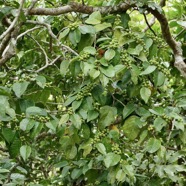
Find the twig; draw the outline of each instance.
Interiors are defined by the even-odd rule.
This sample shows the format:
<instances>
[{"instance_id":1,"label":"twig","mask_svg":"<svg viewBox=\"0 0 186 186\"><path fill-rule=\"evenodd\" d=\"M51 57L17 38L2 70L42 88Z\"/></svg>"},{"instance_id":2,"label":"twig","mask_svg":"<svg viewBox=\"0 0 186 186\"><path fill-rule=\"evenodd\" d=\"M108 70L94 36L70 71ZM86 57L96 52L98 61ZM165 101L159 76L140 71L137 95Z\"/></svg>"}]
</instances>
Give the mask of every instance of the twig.
<instances>
[{"instance_id":1,"label":"twig","mask_svg":"<svg viewBox=\"0 0 186 186\"><path fill-rule=\"evenodd\" d=\"M41 28L41 26L37 26L39 27L35 27L31 29L27 30L19 35L18 34L17 41L19 39L30 32L31 32L37 29Z\"/></svg>"},{"instance_id":2,"label":"twig","mask_svg":"<svg viewBox=\"0 0 186 186\"><path fill-rule=\"evenodd\" d=\"M57 60L61 58L61 56L57 56L51 63L46 64L42 67L36 71L37 73L45 69L49 66L52 66L55 62L59 61Z\"/></svg>"},{"instance_id":3,"label":"twig","mask_svg":"<svg viewBox=\"0 0 186 186\"><path fill-rule=\"evenodd\" d=\"M1 43L0 44L0 57L7 46L11 38L11 34L9 32L3 39Z\"/></svg>"},{"instance_id":4,"label":"twig","mask_svg":"<svg viewBox=\"0 0 186 186\"><path fill-rule=\"evenodd\" d=\"M174 130L174 125L175 127L174 122L171 123L171 128L169 133L167 141L169 142L170 140L171 135L173 130Z\"/></svg>"},{"instance_id":5,"label":"twig","mask_svg":"<svg viewBox=\"0 0 186 186\"><path fill-rule=\"evenodd\" d=\"M33 39L39 47L40 49L43 53L45 57L45 66L48 66L49 64L48 57L46 51L44 49L36 39L30 36L29 37Z\"/></svg>"},{"instance_id":6,"label":"twig","mask_svg":"<svg viewBox=\"0 0 186 186\"><path fill-rule=\"evenodd\" d=\"M121 105L125 107L125 105L112 94L111 94L114 100L115 100L121 104Z\"/></svg>"},{"instance_id":7,"label":"twig","mask_svg":"<svg viewBox=\"0 0 186 186\"><path fill-rule=\"evenodd\" d=\"M65 45L61 43L60 42L57 38L55 34L52 32L51 25L50 25L46 23L35 21L28 20L27 23L35 24L40 25L41 25L47 28L48 31L50 36L57 41L57 44L62 47L67 49L67 50L71 52L77 56L80 55L68 46Z\"/></svg>"},{"instance_id":8,"label":"twig","mask_svg":"<svg viewBox=\"0 0 186 186\"><path fill-rule=\"evenodd\" d=\"M8 33L12 32L12 31L14 28L18 20L21 13L22 7L23 9L23 5L25 1L26 0L22 0L20 4L20 6L18 10L17 16L16 16L11 24L6 31L1 34L0 39L1 41Z\"/></svg>"},{"instance_id":9,"label":"twig","mask_svg":"<svg viewBox=\"0 0 186 186\"><path fill-rule=\"evenodd\" d=\"M155 36L157 36L153 29L151 28L150 24L149 24L146 16L144 12L143 14L144 18L146 23L148 27Z\"/></svg>"},{"instance_id":10,"label":"twig","mask_svg":"<svg viewBox=\"0 0 186 186\"><path fill-rule=\"evenodd\" d=\"M147 24L147 27L142 31L145 32L151 27L155 24L156 17L154 15L151 20L149 21L149 25ZM164 7L166 5L166 0L161 0L159 4L162 7ZM149 26L151 26L149 27Z\"/></svg>"}]
</instances>

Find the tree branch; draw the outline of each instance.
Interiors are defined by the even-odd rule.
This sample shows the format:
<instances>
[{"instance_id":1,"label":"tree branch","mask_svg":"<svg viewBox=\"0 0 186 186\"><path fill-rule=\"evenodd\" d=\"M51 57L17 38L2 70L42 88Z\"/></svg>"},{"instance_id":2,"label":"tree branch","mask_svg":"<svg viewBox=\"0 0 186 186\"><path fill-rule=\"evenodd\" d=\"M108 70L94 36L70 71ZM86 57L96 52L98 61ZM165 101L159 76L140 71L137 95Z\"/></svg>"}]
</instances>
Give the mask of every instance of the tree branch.
<instances>
[{"instance_id":1,"label":"tree branch","mask_svg":"<svg viewBox=\"0 0 186 186\"><path fill-rule=\"evenodd\" d=\"M51 25L48 24L43 22L35 21L28 20L27 23L35 24L44 26L45 27L46 27L50 36L57 41L57 45L63 47L61 48L66 48L67 50L71 52L75 55L78 56L78 53L76 52L68 46L65 45L61 43L53 32L52 33Z\"/></svg>"},{"instance_id":2,"label":"tree branch","mask_svg":"<svg viewBox=\"0 0 186 186\"><path fill-rule=\"evenodd\" d=\"M46 64L42 67L36 71L37 73L45 69L49 66L51 66L61 58L61 56L57 56L51 63Z\"/></svg>"},{"instance_id":3,"label":"tree branch","mask_svg":"<svg viewBox=\"0 0 186 186\"><path fill-rule=\"evenodd\" d=\"M155 24L156 17L154 15L150 21L149 20L149 25L147 25L147 27L142 31L145 32L151 27ZM159 4L159 6L164 7L166 4L166 0L161 0ZM149 26L150 26L150 27L149 28Z\"/></svg>"},{"instance_id":4,"label":"tree branch","mask_svg":"<svg viewBox=\"0 0 186 186\"><path fill-rule=\"evenodd\" d=\"M30 36L28 37L32 38L39 47L40 49L43 53L45 57L45 66L49 66L49 62L47 54L45 50L44 49L36 39Z\"/></svg>"},{"instance_id":5,"label":"tree branch","mask_svg":"<svg viewBox=\"0 0 186 186\"><path fill-rule=\"evenodd\" d=\"M41 26L37 26L39 27L35 27L31 29L27 30L19 35L18 34L17 41L19 39L30 32L31 32L37 29L41 28Z\"/></svg>"},{"instance_id":6,"label":"tree branch","mask_svg":"<svg viewBox=\"0 0 186 186\"><path fill-rule=\"evenodd\" d=\"M154 9L148 8L148 11L152 13L157 19L159 22L161 26L161 28L162 34L165 40L170 47L173 51L175 60L174 64L177 69L181 72L182 76L186 78L186 65L183 58L182 52L181 43L177 42L172 36L169 27L168 22L164 14L159 12L158 10Z\"/></svg>"},{"instance_id":7,"label":"tree branch","mask_svg":"<svg viewBox=\"0 0 186 186\"><path fill-rule=\"evenodd\" d=\"M98 11L102 14L115 13L123 12L126 11L134 5L135 4L131 4L130 1L126 1L126 2L120 4L116 6L108 6L98 7L88 6L81 4L73 2L72 2L68 5L56 8L33 8L29 13L29 15L52 15L54 16L63 14L71 12L77 12L81 13L90 14L96 11Z\"/></svg>"},{"instance_id":8,"label":"tree branch","mask_svg":"<svg viewBox=\"0 0 186 186\"><path fill-rule=\"evenodd\" d=\"M26 1L24 0L22 0L20 4L20 6L18 10L17 16L16 16L11 24L5 32L4 31L0 37L0 41L1 40L9 33L12 32L12 31L14 28L18 20L22 10L24 2Z\"/></svg>"}]
</instances>

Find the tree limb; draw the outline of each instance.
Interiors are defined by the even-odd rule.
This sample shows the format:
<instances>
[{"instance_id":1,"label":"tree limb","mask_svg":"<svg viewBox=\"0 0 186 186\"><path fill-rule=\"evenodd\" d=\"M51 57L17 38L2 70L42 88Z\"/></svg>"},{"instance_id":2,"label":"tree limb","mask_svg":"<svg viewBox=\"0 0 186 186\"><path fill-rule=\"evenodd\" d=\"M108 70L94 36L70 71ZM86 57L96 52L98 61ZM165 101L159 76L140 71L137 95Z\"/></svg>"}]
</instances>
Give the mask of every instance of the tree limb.
<instances>
[{"instance_id":1,"label":"tree limb","mask_svg":"<svg viewBox=\"0 0 186 186\"><path fill-rule=\"evenodd\" d=\"M77 12L81 13L90 14L96 11L98 11L102 14L115 13L123 12L126 11L134 5L135 4L131 4L130 1L126 1L126 2L120 4L116 6L106 6L98 7L88 6L81 4L73 2L72 2L68 5L60 7L54 8L32 8L34 9L30 10L29 15L52 15L54 16L63 14L71 12Z\"/></svg>"},{"instance_id":2,"label":"tree limb","mask_svg":"<svg viewBox=\"0 0 186 186\"><path fill-rule=\"evenodd\" d=\"M149 26L152 27L155 23L156 19L156 18L154 15L150 21L149 20L149 24L150 25L146 25L148 26L142 31L145 32L149 29ZM166 0L161 0L159 4L159 6L164 7L166 4Z\"/></svg>"},{"instance_id":3,"label":"tree limb","mask_svg":"<svg viewBox=\"0 0 186 186\"><path fill-rule=\"evenodd\" d=\"M186 78L186 65L183 58L182 52L181 43L177 42L172 36L169 28L168 21L163 13L160 13L158 10L154 9L148 8L148 11L152 13L157 19L159 22L161 26L161 28L162 34L165 40L170 47L173 51L175 60L174 64L177 69L181 72L182 76Z\"/></svg>"},{"instance_id":4,"label":"tree limb","mask_svg":"<svg viewBox=\"0 0 186 186\"><path fill-rule=\"evenodd\" d=\"M57 56L51 63L46 64L42 67L36 71L37 73L45 69L49 66L51 66L61 58L61 56Z\"/></svg>"},{"instance_id":5,"label":"tree limb","mask_svg":"<svg viewBox=\"0 0 186 186\"><path fill-rule=\"evenodd\" d=\"M26 1L24 0L22 0L20 4L20 6L18 10L17 16L16 16L11 24L5 32L4 31L0 37L0 41L1 40L9 33L12 32L12 31L14 28L18 20L22 10L24 2Z\"/></svg>"},{"instance_id":6,"label":"tree limb","mask_svg":"<svg viewBox=\"0 0 186 186\"><path fill-rule=\"evenodd\" d=\"M45 27L46 27L50 36L57 41L57 45L62 47L63 48L64 48L71 52L75 55L78 56L78 53L76 52L68 46L65 45L60 42L55 34L52 32L51 25L48 24L43 22L35 21L28 20L27 23L35 24L44 26Z\"/></svg>"}]
</instances>

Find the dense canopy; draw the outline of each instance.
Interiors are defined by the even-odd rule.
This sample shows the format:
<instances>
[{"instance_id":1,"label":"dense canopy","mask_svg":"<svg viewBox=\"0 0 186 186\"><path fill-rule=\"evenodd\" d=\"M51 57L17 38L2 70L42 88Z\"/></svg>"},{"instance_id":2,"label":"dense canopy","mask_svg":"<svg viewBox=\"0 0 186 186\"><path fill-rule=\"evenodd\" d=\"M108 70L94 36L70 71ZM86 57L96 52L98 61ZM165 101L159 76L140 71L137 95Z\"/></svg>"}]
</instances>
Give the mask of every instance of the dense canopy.
<instances>
[{"instance_id":1,"label":"dense canopy","mask_svg":"<svg viewBox=\"0 0 186 186\"><path fill-rule=\"evenodd\" d=\"M1 0L0 5L0 185L7 186L27 185L34 186L62 185L67 186L159 186L186 186L186 65L185 61L186 53L186 2L182 0L106 0L99 1L86 0Z\"/></svg>"}]
</instances>

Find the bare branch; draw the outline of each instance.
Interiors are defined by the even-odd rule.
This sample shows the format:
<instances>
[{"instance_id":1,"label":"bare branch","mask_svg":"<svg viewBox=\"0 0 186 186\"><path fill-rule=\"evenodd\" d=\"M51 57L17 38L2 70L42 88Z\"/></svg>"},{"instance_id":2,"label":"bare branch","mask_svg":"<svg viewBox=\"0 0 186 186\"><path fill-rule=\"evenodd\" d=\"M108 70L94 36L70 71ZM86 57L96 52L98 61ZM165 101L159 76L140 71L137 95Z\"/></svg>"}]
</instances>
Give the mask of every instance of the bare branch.
<instances>
[{"instance_id":1,"label":"bare branch","mask_svg":"<svg viewBox=\"0 0 186 186\"><path fill-rule=\"evenodd\" d=\"M41 25L47 28L47 29L49 33L52 37L52 38L56 39L56 37L54 33L52 32L51 25L48 24L43 22L36 21L28 20L27 23L39 25Z\"/></svg>"},{"instance_id":2,"label":"bare branch","mask_svg":"<svg viewBox=\"0 0 186 186\"><path fill-rule=\"evenodd\" d=\"M19 35L18 34L17 41L19 39L30 32L31 32L37 29L41 28L41 26L37 26L39 27L35 27L31 29L27 30Z\"/></svg>"},{"instance_id":3,"label":"bare branch","mask_svg":"<svg viewBox=\"0 0 186 186\"><path fill-rule=\"evenodd\" d=\"M7 61L12 58L15 54L15 46L16 42L14 38L12 38L9 44L5 49L2 54L2 57L0 59L0 66L1 66L7 62L5 61Z\"/></svg>"},{"instance_id":4,"label":"bare branch","mask_svg":"<svg viewBox=\"0 0 186 186\"><path fill-rule=\"evenodd\" d=\"M24 0L22 0L20 4L20 6L18 10L17 16L16 16L11 24L5 32L4 31L0 37L0 41L1 40L9 33L12 32L12 31L14 28L18 20L22 10L24 2L26 1Z\"/></svg>"},{"instance_id":5,"label":"bare branch","mask_svg":"<svg viewBox=\"0 0 186 186\"><path fill-rule=\"evenodd\" d=\"M155 36L156 36L156 34L153 29L152 29L150 24L149 24L146 16L143 12L143 15L145 19L145 21L148 27Z\"/></svg>"},{"instance_id":6,"label":"bare branch","mask_svg":"<svg viewBox=\"0 0 186 186\"><path fill-rule=\"evenodd\" d=\"M30 36L28 37L32 38L39 47L40 49L43 53L45 57L45 67L47 65L48 67L49 63L48 58L46 51L44 49L36 39Z\"/></svg>"},{"instance_id":7,"label":"bare branch","mask_svg":"<svg viewBox=\"0 0 186 186\"><path fill-rule=\"evenodd\" d=\"M11 38L11 34L9 32L3 39L1 43L0 44L0 57L7 46Z\"/></svg>"},{"instance_id":8,"label":"bare branch","mask_svg":"<svg viewBox=\"0 0 186 186\"><path fill-rule=\"evenodd\" d=\"M61 56L57 56L51 63L46 64L42 67L36 71L37 73L45 69L49 66L51 66L61 58Z\"/></svg>"},{"instance_id":9,"label":"bare branch","mask_svg":"<svg viewBox=\"0 0 186 186\"><path fill-rule=\"evenodd\" d=\"M76 52L68 46L67 46L63 44L57 39L56 35L52 32L51 25L49 25L49 24L37 21L33 21L29 20L26 22L29 23L34 24L41 25L47 28L48 31L50 36L57 41L57 45L63 47L61 48L66 48L67 50L71 52L77 56L78 56L78 53Z\"/></svg>"},{"instance_id":10,"label":"bare branch","mask_svg":"<svg viewBox=\"0 0 186 186\"><path fill-rule=\"evenodd\" d=\"M81 4L73 2L72 2L68 5L56 8L34 8L28 13L31 15L51 15L56 16L54 15L59 15L71 12L76 12L88 14L92 13L96 11L101 11L99 12L103 14L114 13L122 12L126 11L134 5L129 2L131 1L127 1L125 2L120 4L116 6L108 6L96 7L88 6Z\"/></svg>"},{"instance_id":11,"label":"bare branch","mask_svg":"<svg viewBox=\"0 0 186 186\"><path fill-rule=\"evenodd\" d=\"M154 15L150 21L149 22L149 26L147 23L147 27L142 31L145 32L155 24L156 17L155 19ZM163 7L166 5L166 0L161 0L159 4L162 8Z\"/></svg>"}]
</instances>

